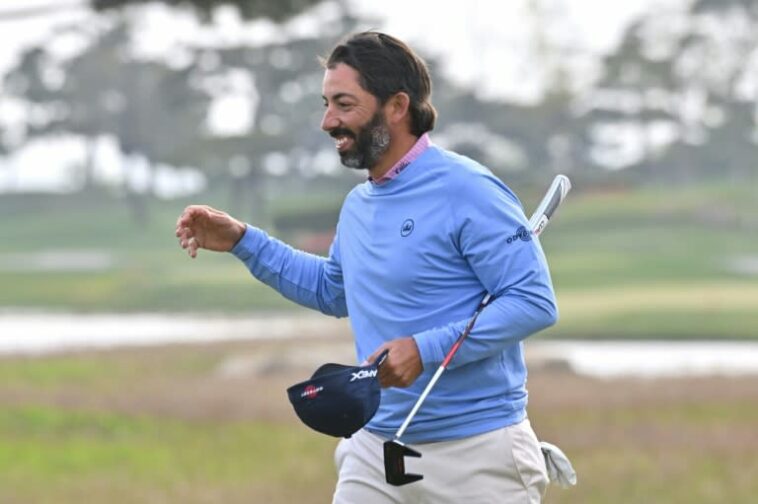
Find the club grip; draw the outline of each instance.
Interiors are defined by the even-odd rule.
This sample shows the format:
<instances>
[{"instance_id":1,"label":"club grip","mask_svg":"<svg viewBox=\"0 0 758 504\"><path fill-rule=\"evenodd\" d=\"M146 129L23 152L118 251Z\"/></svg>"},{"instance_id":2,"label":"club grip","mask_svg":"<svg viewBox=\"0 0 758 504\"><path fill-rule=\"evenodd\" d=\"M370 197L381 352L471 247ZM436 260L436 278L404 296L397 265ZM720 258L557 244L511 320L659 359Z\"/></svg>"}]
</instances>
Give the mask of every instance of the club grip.
<instances>
[{"instance_id":1,"label":"club grip","mask_svg":"<svg viewBox=\"0 0 758 504\"><path fill-rule=\"evenodd\" d=\"M539 236L544 229L563 200L571 188L571 183L567 176L559 174L554 179L550 187L535 211L529 222L531 230L535 236Z\"/></svg>"}]
</instances>

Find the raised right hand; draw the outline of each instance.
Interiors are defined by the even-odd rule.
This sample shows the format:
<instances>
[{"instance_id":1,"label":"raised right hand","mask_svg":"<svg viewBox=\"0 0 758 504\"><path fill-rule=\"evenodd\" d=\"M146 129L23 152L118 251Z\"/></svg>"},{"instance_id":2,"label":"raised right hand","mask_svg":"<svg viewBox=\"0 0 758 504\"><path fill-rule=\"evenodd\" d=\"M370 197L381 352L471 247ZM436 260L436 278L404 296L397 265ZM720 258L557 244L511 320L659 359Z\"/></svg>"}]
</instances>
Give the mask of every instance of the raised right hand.
<instances>
[{"instance_id":1,"label":"raised right hand","mask_svg":"<svg viewBox=\"0 0 758 504\"><path fill-rule=\"evenodd\" d=\"M185 208L176 223L176 235L179 239L180 246L194 259L197 255L197 251L201 248L214 251L225 252L231 250L244 234L246 227L244 223L232 217L226 213L204 205L192 205Z\"/></svg>"}]
</instances>

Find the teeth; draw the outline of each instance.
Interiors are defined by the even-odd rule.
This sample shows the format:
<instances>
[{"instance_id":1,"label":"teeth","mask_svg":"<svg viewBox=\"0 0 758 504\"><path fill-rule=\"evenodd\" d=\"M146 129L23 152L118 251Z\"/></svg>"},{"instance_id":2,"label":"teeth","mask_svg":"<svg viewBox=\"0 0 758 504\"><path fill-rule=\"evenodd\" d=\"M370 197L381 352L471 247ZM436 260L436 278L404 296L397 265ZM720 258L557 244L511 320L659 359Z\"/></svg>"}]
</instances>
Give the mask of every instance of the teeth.
<instances>
[{"instance_id":1,"label":"teeth","mask_svg":"<svg viewBox=\"0 0 758 504\"><path fill-rule=\"evenodd\" d=\"M348 140L348 138L346 137L340 137L335 140L336 146L339 149L343 147Z\"/></svg>"}]
</instances>

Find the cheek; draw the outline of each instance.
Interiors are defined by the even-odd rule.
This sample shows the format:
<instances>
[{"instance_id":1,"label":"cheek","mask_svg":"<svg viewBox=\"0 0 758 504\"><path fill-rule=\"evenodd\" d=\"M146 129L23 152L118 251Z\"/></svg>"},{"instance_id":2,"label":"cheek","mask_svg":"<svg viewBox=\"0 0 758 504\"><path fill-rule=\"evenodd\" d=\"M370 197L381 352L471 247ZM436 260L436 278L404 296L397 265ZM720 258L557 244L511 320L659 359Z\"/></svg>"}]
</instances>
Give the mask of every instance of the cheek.
<instances>
[{"instance_id":1,"label":"cheek","mask_svg":"<svg viewBox=\"0 0 758 504\"><path fill-rule=\"evenodd\" d=\"M373 108L363 107L357 107L352 110L348 114L350 118L351 124L360 126L364 126L370 122L373 119L377 112L377 110Z\"/></svg>"}]
</instances>

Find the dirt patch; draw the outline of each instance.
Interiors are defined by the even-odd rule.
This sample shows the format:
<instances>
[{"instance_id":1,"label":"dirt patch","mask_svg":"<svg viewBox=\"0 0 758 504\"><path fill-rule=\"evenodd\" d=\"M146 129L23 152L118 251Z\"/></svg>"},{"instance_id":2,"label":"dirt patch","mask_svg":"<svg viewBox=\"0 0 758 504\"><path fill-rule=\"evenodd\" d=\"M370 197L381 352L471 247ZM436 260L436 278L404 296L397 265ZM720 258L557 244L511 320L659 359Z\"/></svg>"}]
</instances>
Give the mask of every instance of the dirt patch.
<instances>
[{"instance_id":1,"label":"dirt patch","mask_svg":"<svg viewBox=\"0 0 758 504\"><path fill-rule=\"evenodd\" d=\"M317 366L325 362L350 362L354 359L351 341L322 339L316 341L308 339L297 342L248 342L201 345L175 345L153 348L82 352L70 353L62 356L31 358L22 357L4 358L0 362L22 362L24 367L64 367L58 379L47 377L43 383L37 382L34 371L22 372L22 377L0 387L0 405L46 405L74 409L102 410L137 415L154 415L184 419L200 419L226 421L247 420L295 421L286 394L287 387L310 376ZM90 367L86 362L95 360L102 371L84 375L69 370Z\"/></svg>"}]
</instances>

